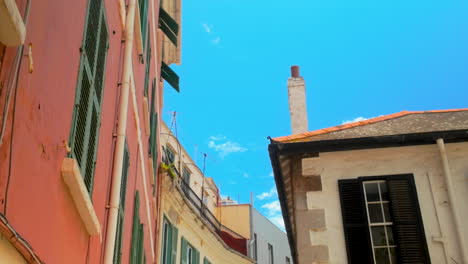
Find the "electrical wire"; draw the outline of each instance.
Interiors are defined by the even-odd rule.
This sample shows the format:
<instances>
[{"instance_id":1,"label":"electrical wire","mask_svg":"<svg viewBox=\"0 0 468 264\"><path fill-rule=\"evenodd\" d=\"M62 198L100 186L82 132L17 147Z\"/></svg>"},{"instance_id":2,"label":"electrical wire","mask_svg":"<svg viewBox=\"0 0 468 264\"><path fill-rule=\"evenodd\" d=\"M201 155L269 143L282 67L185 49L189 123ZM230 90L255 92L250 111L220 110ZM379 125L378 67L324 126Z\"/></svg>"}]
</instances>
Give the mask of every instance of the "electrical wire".
<instances>
[{"instance_id":1,"label":"electrical wire","mask_svg":"<svg viewBox=\"0 0 468 264\"><path fill-rule=\"evenodd\" d=\"M15 88L16 89L18 76L21 63L21 59L23 54L24 43L21 46L17 48L17 52L14 61L14 66L15 70L10 72L11 75L9 77L8 84L7 84L9 88L6 95L5 103L2 116L2 122L0 134L0 147L2 144L5 131L8 112L10 102L11 98L11 92L13 88L13 83L16 83ZM31 3L31 0L28 0L26 5L24 19L23 17L25 28L27 28L28 21Z\"/></svg>"},{"instance_id":2,"label":"electrical wire","mask_svg":"<svg viewBox=\"0 0 468 264\"><path fill-rule=\"evenodd\" d=\"M4 206L3 212L6 216L7 211L7 207L8 195L11 177L12 163L13 146L14 132L15 115L16 111L17 94L19 78L19 73L21 68L24 44L22 44L18 49L15 59L14 84L14 95L12 115L11 133L11 137L9 151L9 158L8 173L5 191ZM1 146L3 138L6 125L6 120L8 115L8 111L11 93L11 89L13 89L12 85L8 92L6 104L4 110L2 124L2 129L0 133L0 146ZM27 26L30 11L31 1L32 0L28 0L25 9L24 22L26 28Z\"/></svg>"}]
</instances>

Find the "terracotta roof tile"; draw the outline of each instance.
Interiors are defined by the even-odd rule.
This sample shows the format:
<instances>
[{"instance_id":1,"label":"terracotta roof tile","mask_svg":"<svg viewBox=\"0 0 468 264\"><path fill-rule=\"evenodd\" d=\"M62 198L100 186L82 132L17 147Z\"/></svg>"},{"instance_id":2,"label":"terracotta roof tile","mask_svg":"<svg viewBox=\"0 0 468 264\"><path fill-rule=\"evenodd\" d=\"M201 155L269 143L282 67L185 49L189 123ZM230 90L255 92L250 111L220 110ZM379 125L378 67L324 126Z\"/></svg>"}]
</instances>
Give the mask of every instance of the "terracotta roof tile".
<instances>
[{"instance_id":1,"label":"terracotta roof tile","mask_svg":"<svg viewBox=\"0 0 468 264\"><path fill-rule=\"evenodd\" d=\"M301 141L307 138L320 135L342 130L360 126L362 126L379 122L404 116L412 114L437 113L455 112L462 111L468 111L468 107L463 109L454 109L442 110L420 111L403 111L396 113L377 117L365 120L336 126L297 134L286 136L278 137L271 139L274 141L286 143L289 142L294 142Z\"/></svg>"}]
</instances>

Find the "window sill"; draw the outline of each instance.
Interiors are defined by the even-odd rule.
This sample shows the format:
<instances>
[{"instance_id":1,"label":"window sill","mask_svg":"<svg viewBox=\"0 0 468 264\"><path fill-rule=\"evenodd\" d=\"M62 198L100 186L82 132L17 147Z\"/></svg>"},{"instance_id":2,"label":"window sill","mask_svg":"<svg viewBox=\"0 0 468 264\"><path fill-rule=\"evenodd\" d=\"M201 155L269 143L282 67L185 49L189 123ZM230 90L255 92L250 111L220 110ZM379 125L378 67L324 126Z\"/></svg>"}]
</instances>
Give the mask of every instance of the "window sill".
<instances>
[{"instance_id":1,"label":"window sill","mask_svg":"<svg viewBox=\"0 0 468 264\"><path fill-rule=\"evenodd\" d=\"M82 221L86 228L89 235L101 235L101 227L88 192L84 183L76 160L72 158L65 158L62 163L61 173L64 181L68 188Z\"/></svg>"},{"instance_id":2,"label":"window sill","mask_svg":"<svg viewBox=\"0 0 468 264\"><path fill-rule=\"evenodd\" d=\"M135 10L134 33L134 38L136 42L136 46L138 54L141 55L143 54L143 32L141 31L140 14L139 7L139 3L141 0L137 1L136 2Z\"/></svg>"},{"instance_id":3,"label":"window sill","mask_svg":"<svg viewBox=\"0 0 468 264\"><path fill-rule=\"evenodd\" d=\"M26 30L24 23L15 1L13 0L0 0L0 42L7 46L18 46L24 43L25 38Z\"/></svg>"}]
</instances>

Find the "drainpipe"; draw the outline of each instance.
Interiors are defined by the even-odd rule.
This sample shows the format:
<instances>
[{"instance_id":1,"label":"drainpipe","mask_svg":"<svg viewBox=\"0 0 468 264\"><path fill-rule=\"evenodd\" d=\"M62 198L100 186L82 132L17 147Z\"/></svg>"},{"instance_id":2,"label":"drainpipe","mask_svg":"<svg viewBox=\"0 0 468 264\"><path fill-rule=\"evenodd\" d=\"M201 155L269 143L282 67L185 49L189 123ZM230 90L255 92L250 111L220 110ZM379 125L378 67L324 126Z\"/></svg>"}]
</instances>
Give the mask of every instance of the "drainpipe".
<instances>
[{"instance_id":1,"label":"drainpipe","mask_svg":"<svg viewBox=\"0 0 468 264\"><path fill-rule=\"evenodd\" d=\"M467 247L464 240L463 235L464 235L462 225L460 220L460 216L457 210L459 208L457 202L455 195L455 192L453 188L452 177L449 165L445 147L444 140L441 138L437 139L437 143L441 156L444 173L445 180L447 187L448 194L450 207L455 223L456 233L461 254L464 263L468 263Z\"/></svg>"},{"instance_id":2,"label":"drainpipe","mask_svg":"<svg viewBox=\"0 0 468 264\"><path fill-rule=\"evenodd\" d=\"M124 34L125 38L125 44L123 64L122 84L120 94L118 125L116 140L116 145L114 153L114 163L113 167L111 193L105 243L105 247L104 264L112 264L114 252L119 203L120 203L120 194L123 158L126 133L128 105L130 83L132 68L132 58L134 31L135 7L135 0L129 0L126 21L126 25Z\"/></svg>"}]
</instances>

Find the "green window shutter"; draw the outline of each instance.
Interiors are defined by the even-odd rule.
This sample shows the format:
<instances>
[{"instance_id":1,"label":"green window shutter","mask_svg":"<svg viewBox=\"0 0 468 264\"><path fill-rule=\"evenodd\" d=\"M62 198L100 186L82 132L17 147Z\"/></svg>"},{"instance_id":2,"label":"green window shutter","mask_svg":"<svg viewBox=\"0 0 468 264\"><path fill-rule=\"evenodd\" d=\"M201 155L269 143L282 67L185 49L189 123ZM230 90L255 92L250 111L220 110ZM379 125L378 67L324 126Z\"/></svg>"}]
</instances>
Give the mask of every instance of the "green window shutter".
<instances>
[{"instance_id":1,"label":"green window shutter","mask_svg":"<svg viewBox=\"0 0 468 264\"><path fill-rule=\"evenodd\" d=\"M179 81L179 76L163 61L162 60L161 73L161 77L165 80L178 92L180 92Z\"/></svg>"},{"instance_id":2,"label":"green window shutter","mask_svg":"<svg viewBox=\"0 0 468 264\"><path fill-rule=\"evenodd\" d=\"M127 141L125 141L124 151L123 162L122 176L120 194L120 205L123 209L125 208L126 196L126 192L127 184L128 174L130 163L130 158Z\"/></svg>"},{"instance_id":3,"label":"green window shutter","mask_svg":"<svg viewBox=\"0 0 468 264\"><path fill-rule=\"evenodd\" d=\"M87 190L91 195L93 185L100 124L102 95L104 88L105 64L108 47L108 32L104 5L102 0L97 0L93 1L89 1L82 47L75 101L75 107L73 115L72 128L69 142L72 150L70 156L77 160Z\"/></svg>"},{"instance_id":4,"label":"green window shutter","mask_svg":"<svg viewBox=\"0 0 468 264\"><path fill-rule=\"evenodd\" d=\"M177 253L178 235L178 229L174 226L172 226L172 237L171 254L172 258L171 263L174 264L175 264L176 260Z\"/></svg>"},{"instance_id":5,"label":"green window shutter","mask_svg":"<svg viewBox=\"0 0 468 264\"><path fill-rule=\"evenodd\" d=\"M139 193L137 190L135 194L134 207L133 221L132 234L131 246L130 263L134 264L138 263L139 249L138 245L139 241L140 229L139 206Z\"/></svg>"},{"instance_id":6,"label":"green window shutter","mask_svg":"<svg viewBox=\"0 0 468 264\"><path fill-rule=\"evenodd\" d=\"M168 222L167 221L168 225L168 231L166 243L166 249L165 247L166 253L166 264L171 264L172 262L173 257L172 254L172 234L173 230L172 225Z\"/></svg>"},{"instance_id":7,"label":"green window shutter","mask_svg":"<svg viewBox=\"0 0 468 264\"><path fill-rule=\"evenodd\" d=\"M148 96L149 81L150 75L151 55L152 57L151 50L150 38L149 37L147 43L148 41L147 47L148 47L146 55L146 59L145 64L146 62L145 69L144 92L144 96Z\"/></svg>"},{"instance_id":8,"label":"green window shutter","mask_svg":"<svg viewBox=\"0 0 468 264\"><path fill-rule=\"evenodd\" d=\"M122 246L123 226L123 224L124 214L119 210L117 222L117 229L115 245L113 261L114 264L120 264L121 262L121 257L122 251L121 253Z\"/></svg>"},{"instance_id":9,"label":"green window shutter","mask_svg":"<svg viewBox=\"0 0 468 264\"><path fill-rule=\"evenodd\" d=\"M172 43L176 46L178 45L177 40L178 35L179 31L179 26L177 22L161 7L160 9L159 16L159 26Z\"/></svg>"},{"instance_id":10,"label":"green window shutter","mask_svg":"<svg viewBox=\"0 0 468 264\"><path fill-rule=\"evenodd\" d=\"M192 262L194 264L199 264L200 260L200 255L199 251L194 248L193 247Z\"/></svg>"},{"instance_id":11,"label":"green window shutter","mask_svg":"<svg viewBox=\"0 0 468 264\"><path fill-rule=\"evenodd\" d=\"M139 225L139 233L137 247L137 262L138 264L143 263L144 253L144 226L141 222Z\"/></svg>"},{"instance_id":12,"label":"green window shutter","mask_svg":"<svg viewBox=\"0 0 468 264\"><path fill-rule=\"evenodd\" d=\"M181 255L180 260L181 258L180 264L188 264L186 260L187 256L187 241L182 236L181 241Z\"/></svg>"},{"instance_id":13,"label":"green window shutter","mask_svg":"<svg viewBox=\"0 0 468 264\"><path fill-rule=\"evenodd\" d=\"M120 201L118 214L117 227L116 239L114 253L113 264L120 264L121 262L122 238L123 234L124 212L125 204L126 188L128 175L129 163L130 159L129 158L128 145L126 141L125 142L123 161L123 165L121 185L120 192Z\"/></svg>"},{"instance_id":14,"label":"green window shutter","mask_svg":"<svg viewBox=\"0 0 468 264\"><path fill-rule=\"evenodd\" d=\"M147 21L148 7L148 1L146 0L139 0L139 4L140 20L141 29L142 37L143 48L145 48L145 46L148 28L147 30L148 23Z\"/></svg>"},{"instance_id":15,"label":"green window shutter","mask_svg":"<svg viewBox=\"0 0 468 264\"><path fill-rule=\"evenodd\" d=\"M211 264L211 262L205 257L204 256L203 264Z\"/></svg>"}]
</instances>

